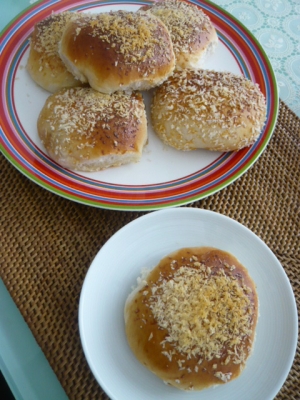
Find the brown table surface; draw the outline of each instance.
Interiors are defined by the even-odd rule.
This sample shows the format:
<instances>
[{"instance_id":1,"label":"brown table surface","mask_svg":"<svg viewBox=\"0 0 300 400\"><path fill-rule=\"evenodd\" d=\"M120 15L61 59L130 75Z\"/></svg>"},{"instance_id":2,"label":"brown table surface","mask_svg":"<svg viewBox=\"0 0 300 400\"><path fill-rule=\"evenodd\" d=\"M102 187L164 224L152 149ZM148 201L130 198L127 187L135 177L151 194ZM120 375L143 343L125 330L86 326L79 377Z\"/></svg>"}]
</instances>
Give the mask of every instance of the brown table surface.
<instances>
[{"instance_id":1,"label":"brown table surface","mask_svg":"<svg viewBox=\"0 0 300 400\"><path fill-rule=\"evenodd\" d=\"M78 326L78 306L80 293L84 278L93 259L101 247L116 231L129 222L146 213L104 210L76 203L53 194L35 184L21 174L1 154L1 214L0 218L1 278L70 399L104 399L108 398L91 374L81 347ZM223 190L205 199L193 203L188 206L220 212L236 220L250 229L266 243L279 259L291 282L299 310L300 298L300 150L300 119L281 101L277 125L270 142L259 160L238 180ZM276 399L300 399L300 351L298 342L297 353L290 373Z\"/></svg>"}]
</instances>

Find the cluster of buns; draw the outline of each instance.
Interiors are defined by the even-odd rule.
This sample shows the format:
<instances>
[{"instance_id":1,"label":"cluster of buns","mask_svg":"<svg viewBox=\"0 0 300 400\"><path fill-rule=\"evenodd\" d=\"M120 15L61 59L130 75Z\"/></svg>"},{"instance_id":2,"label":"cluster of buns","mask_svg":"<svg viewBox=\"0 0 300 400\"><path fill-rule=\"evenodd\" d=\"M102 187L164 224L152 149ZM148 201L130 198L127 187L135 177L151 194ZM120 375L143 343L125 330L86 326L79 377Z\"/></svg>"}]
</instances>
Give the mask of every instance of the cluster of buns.
<instances>
[{"instance_id":1,"label":"cluster of buns","mask_svg":"<svg viewBox=\"0 0 300 400\"><path fill-rule=\"evenodd\" d=\"M200 66L207 54L214 50L218 41L216 31L209 18L197 6L178 0L167 0L143 7L136 12L119 11L100 14L63 12L59 14L53 14L44 20L36 24L31 39L30 52L27 67L33 79L41 86L47 90L54 92L60 88L88 84L94 89L103 93L111 93L122 90L146 90L160 85L170 76L175 68L195 68Z\"/></svg>"},{"instance_id":2,"label":"cluster of buns","mask_svg":"<svg viewBox=\"0 0 300 400\"><path fill-rule=\"evenodd\" d=\"M157 135L167 144L181 150L190 150L198 148L226 151L237 150L253 143L258 137L265 119L265 108L264 97L256 86L242 77L235 77L228 73L205 72L199 68L209 53L213 52L218 41L216 31L208 16L195 5L179 0L164 0L141 8L136 12L119 11L97 14L64 12L50 16L36 25L32 35L27 68L34 81L53 94L48 100L39 116L38 133L49 155L58 163L67 168L85 171L93 171L140 160L143 148L147 140L147 124L146 113L141 96L137 91L156 89L152 100L151 115L152 125ZM111 122L106 113L100 112L97 103L107 102L108 109L114 109L116 98L121 99L117 93L122 93L124 116L122 123L120 113L115 117L118 121ZM98 120L92 144L87 145L90 139L89 126L79 120L92 113L91 121ZM128 122L127 117L132 111L132 103L137 107L135 114L140 117L124 131L124 127ZM125 147L119 147L120 142L117 138L122 136L127 142ZM80 86L82 90L70 90ZM65 122L66 115L68 119L67 130ZM114 133L108 131L114 126ZM108 140L114 134L116 139ZM88 99L86 105L82 99Z\"/></svg>"},{"instance_id":3,"label":"cluster of buns","mask_svg":"<svg viewBox=\"0 0 300 400\"><path fill-rule=\"evenodd\" d=\"M109 13L93 14L79 14L67 12L51 16L36 25L32 36L27 68L31 76L41 87L54 93L47 100L39 116L38 123L38 132L41 140L51 158L64 167L82 171L95 171L110 167L139 161L144 147L147 141L147 120L142 95L135 90L147 90L160 84L174 71L175 59L170 35L164 24L157 18L149 14L118 11Z\"/></svg>"},{"instance_id":4,"label":"cluster of buns","mask_svg":"<svg viewBox=\"0 0 300 400\"><path fill-rule=\"evenodd\" d=\"M200 390L208 387L226 383L238 377L244 368L247 360L253 349L258 312L258 300L255 285L244 266L231 254L214 248L201 247L199 248L185 248L175 252L162 259L156 267L138 279L138 285L127 298L124 310L126 332L128 343L138 360L167 384L183 390Z\"/></svg>"}]
</instances>

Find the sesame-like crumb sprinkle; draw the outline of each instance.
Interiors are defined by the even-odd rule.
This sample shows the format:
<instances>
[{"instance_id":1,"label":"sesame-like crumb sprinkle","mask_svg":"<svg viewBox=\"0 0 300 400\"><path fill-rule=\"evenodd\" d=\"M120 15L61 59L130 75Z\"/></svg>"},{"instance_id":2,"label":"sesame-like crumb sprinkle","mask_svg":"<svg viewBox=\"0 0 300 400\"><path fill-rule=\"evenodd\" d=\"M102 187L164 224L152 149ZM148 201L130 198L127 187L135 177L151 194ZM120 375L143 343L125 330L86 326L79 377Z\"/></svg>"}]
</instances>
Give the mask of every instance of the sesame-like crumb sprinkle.
<instances>
[{"instance_id":1,"label":"sesame-like crumb sprinkle","mask_svg":"<svg viewBox=\"0 0 300 400\"><path fill-rule=\"evenodd\" d=\"M38 120L39 132L46 148L50 147L52 153L55 157L76 156L75 163L79 157L98 157L100 150L102 155L114 153L121 153L129 148L133 151L137 150L135 134L141 126L144 116L144 109L140 93L134 92L129 95L124 92L117 92L111 95L103 94L90 88L75 87L77 88L62 89L48 98ZM48 128L41 128L42 124Z\"/></svg>"},{"instance_id":2,"label":"sesame-like crumb sprinkle","mask_svg":"<svg viewBox=\"0 0 300 400\"><path fill-rule=\"evenodd\" d=\"M125 60L125 63L133 63L148 62L151 60L152 69L160 57L166 57L171 60L173 51L171 39L169 49L165 46L161 46L161 42L166 41L166 30L161 21L151 14L129 12L120 10L115 12L95 14L87 14L84 18L77 22L80 34L82 30L90 27L90 35L98 38L107 43L108 48L110 47ZM115 60L115 66L118 66L118 60Z\"/></svg>"},{"instance_id":3,"label":"sesame-like crumb sprinkle","mask_svg":"<svg viewBox=\"0 0 300 400\"><path fill-rule=\"evenodd\" d=\"M201 140L205 143L209 143L206 148L223 151L229 151L224 148L230 139L237 143L239 149L253 144L261 132L266 116L266 105L265 98L257 84L241 76L228 72L220 72L208 70L193 70L187 69L183 71L175 71L155 92L151 108L153 125L155 130L166 143L183 150L193 149L193 138L201 134ZM249 133L239 140L239 130L244 127L249 126ZM173 122L170 128L169 120Z\"/></svg>"},{"instance_id":4,"label":"sesame-like crumb sprinkle","mask_svg":"<svg viewBox=\"0 0 300 400\"><path fill-rule=\"evenodd\" d=\"M57 121L59 121L59 130L67 134L75 130L85 136L92 134L99 120L99 116L101 116L101 121L110 121L117 118L122 118L122 123L127 120L128 122L133 116L139 124L141 113L140 107L135 109L133 105L135 100L129 96L124 92L117 92L112 95L103 94L88 88L78 88L65 89L55 94L53 98L55 100L54 111ZM52 102L48 102L48 108L52 106ZM102 128L106 128L106 124L102 124ZM127 106L132 102L132 107Z\"/></svg>"},{"instance_id":5,"label":"sesame-like crumb sprinkle","mask_svg":"<svg viewBox=\"0 0 300 400\"><path fill-rule=\"evenodd\" d=\"M38 53L42 53L39 62L42 67L44 64L44 56L55 56L59 57L58 50L58 44L61 38L64 29L67 23L72 20L79 18L80 14L71 12L62 12L57 14L52 14L48 17L35 25L36 35L34 43L34 48Z\"/></svg>"},{"instance_id":6,"label":"sesame-like crumb sprinkle","mask_svg":"<svg viewBox=\"0 0 300 400\"><path fill-rule=\"evenodd\" d=\"M195 357L199 356L203 357L208 361L221 356L225 345L228 347L228 352L235 362L244 362L248 355L246 350L242 345L244 338L252 336L252 324L253 304L239 283L230 273L226 274L221 270L208 273L207 267L197 268L181 266L174 274L171 280L164 280L156 286L155 293L149 299L150 308L159 326L169 332L164 341L173 344L175 349L186 356ZM163 354L171 358L171 354L164 350ZM182 361L178 361L178 367L182 367ZM213 369L217 369L217 364L213 364ZM187 371L191 372L188 367Z\"/></svg>"},{"instance_id":7,"label":"sesame-like crumb sprinkle","mask_svg":"<svg viewBox=\"0 0 300 400\"><path fill-rule=\"evenodd\" d=\"M220 371L219 371L215 373L214 376L226 383L227 382L229 381L232 375L231 373L223 373Z\"/></svg>"},{"instance_id":8,"label":"sesame-like crumb sprinkle","mask_svg":"<svg viewBox=\"0 0 300 400\"><path fill-rule=\"evenodd\" d=\"M164 257L146 277L148 294L144 296L142 286L126 303L125 310L126 332L129 344L138 360L155 374L168 383L184 390L200 390L213 385L222 384L237 378L245 366L246 361L252 350L258 313L258 300L255 290L255 285L244 266L233 256L221 250L209 247L181 248ZM147 319L144 333L139 327L143 318ZM149 342L149 336L152 332L154 336ZM237 267L232 270L225 265ZM175 379L180 381L177 386ZM199 267L193 264L200 263ZM251 288L251 292L246 289Z\"/></svg>"},{"instance_id":9,"label":"sesame-like crumb sprinkle","mask_svg":"<svg viewBox=\"0 0 300 400\"><path fill-rule=\"evenodd\" d=\"M212 28L211 22L208 16L199 8L193 4L190 4L186 2L177 0L169 0L165 1L160 1L155 3L149 8L148 12L153 14L162 20L170 32L175 54L178 53L189 53L193 52L193 47L200 45L199 40L199 36L203 33L207 35Z\"/></svg>"}]
</instances>

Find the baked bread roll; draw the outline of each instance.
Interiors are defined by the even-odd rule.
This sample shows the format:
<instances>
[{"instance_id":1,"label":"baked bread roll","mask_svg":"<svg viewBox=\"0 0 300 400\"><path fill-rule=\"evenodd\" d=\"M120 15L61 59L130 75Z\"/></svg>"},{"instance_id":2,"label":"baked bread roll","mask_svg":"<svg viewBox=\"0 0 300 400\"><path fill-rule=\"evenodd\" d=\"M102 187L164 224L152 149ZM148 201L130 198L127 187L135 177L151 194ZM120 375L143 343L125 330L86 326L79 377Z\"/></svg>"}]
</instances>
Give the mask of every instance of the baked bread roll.
<instances>
[{"instance_id":1,"label":"baked bread roll","mask_svg":"<svg viewBox=\"0 0 300 400\"><path fill-rule=\"evenodd\" d=\"M37 124L39 136L50 157L63 167L80 171L95 171L132 162L139 162L143 147L147 140L147 124L144 104L141 94L136 92L129 94L121 92L110 95L100 93L90 88L72 88L62 90L51 95L47 100L39 116Z\"/></svg>"},{"instance_id":2,"label":"baked bread roll","mask_svg":"<svg viewBox=\"0 0 300 400\"><path fill-rule=\"evenodd\" d=\"M258 138L264 125L266 114L266 108L265 99L258 86L246 78L227 72L218 72L207 70L186 70L177 71L155 91L151 106L151 117L154 130L164 143L180 150L193 150L198 148L224 152L235 151L253 144Z\"/></svg>"},{"instance_id":3,"label":"baked bread roll","mask_svg":"<svg viewBox=\"0 0 300 400\"><path fill-rule=\"evenodd\" d=\"M115 12L87 15L83 20L71 21L65 29L60 45L60 56L69 70L79 79L83 82L88 82L92 88L104 93L112 93L119 90L147 90L160 84L173 72L175 65L175 58L170 35L164 24L157 18L151 14L120 11Z\"/></svg>"},{"instance_id":4,"label":"baked bread roll","mask_svg":"<svg viewBox=\"0 0 300 400\"><path fill-rule=\"evenodd\" d=\"M198 390L231 381L240 375L253 348L258 312L258 299L255 286L246 269L229 253L209 247L182 249L162 259L156 267L138 281L138 286L127 298L124 311L127 340L133 352L139 361L166 383L182 390Z\"/></svg>"},{"instance_id":5,"label":"baked bread roll","mask_svg":"<svg viewBox=\"0 0 300 400\"><path fill-rule=\"evenodd\" d=\"M39 85L46 90L52 93L62 88L67 87L80 86L81 82L72 75L67 69L65 65L62 61L58 53L58 44L61 38L63 30L68 21L79 17L79 13L63 12L59 14L53 14L36 24L30 40L30 46L29 57L27 63L27 69L32 79Z\"/></svg>"},{"instance_id":6,"label":"baked bread roll","mask_svg":"<svg viewBox=\"0 0 300 400\"><path fill-rule=\"evenodd\" d=\"M218 42L218 37L215 29L208 16L199 8L195 5L178 0L166 0L156 2L152 5L148 6L143 6L140 10L146 10L162 20L170 32L176 59L176 68L200 68L203 64L208 55L214 52Z\"/></svg>"}]
</instances>

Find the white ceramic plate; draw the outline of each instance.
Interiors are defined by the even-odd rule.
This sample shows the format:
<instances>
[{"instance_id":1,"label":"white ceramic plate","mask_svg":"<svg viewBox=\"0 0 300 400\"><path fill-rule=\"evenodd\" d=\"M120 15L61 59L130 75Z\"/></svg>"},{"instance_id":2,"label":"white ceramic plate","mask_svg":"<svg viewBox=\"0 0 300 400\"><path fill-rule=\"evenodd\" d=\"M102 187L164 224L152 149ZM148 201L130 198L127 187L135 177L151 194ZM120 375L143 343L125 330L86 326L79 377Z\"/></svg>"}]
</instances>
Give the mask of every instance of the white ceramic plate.
<instances>
[{"instance_id":1,"label":"white ceramic plate","mask_svg":"<svg viewBox=\"0 0 300 400\"><path fill-rule=\"evenodd\" d=\"M271 251L256 235L239 223L220 214L205 210L189 208L175 208L152 212L133 221L114 234L102 248L93 262L86 276L82 290L79 309L79 320L80 334L85 355L93 374L101 386L113 400L181 400L185 399L218 400L271 400L281 388L292 365L297 342L297 313L294 295L288 279L280 263ZM124 303L142 268L154 267L162 257L177 249L192 246L212 246L234 254L246 268L257 285L260 307L260 316L257 327L257 335L253 354L249 359L245 369L239 378L227 384L197 392L184 392L166 385L137 361L129 347L125 336L123 314Z\"/></svg>"}]
</instances>

